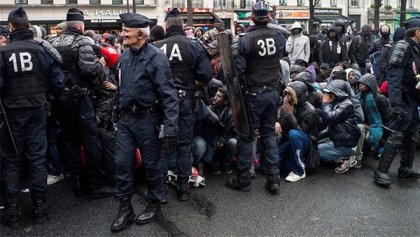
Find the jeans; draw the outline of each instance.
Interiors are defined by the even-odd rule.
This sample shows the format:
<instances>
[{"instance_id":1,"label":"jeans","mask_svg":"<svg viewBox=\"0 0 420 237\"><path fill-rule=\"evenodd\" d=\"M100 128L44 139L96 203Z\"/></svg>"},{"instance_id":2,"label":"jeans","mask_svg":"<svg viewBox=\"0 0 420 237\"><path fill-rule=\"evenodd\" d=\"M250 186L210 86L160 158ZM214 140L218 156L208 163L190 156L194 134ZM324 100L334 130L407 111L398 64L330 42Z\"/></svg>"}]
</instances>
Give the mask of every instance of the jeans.
<instances>
[{"instance_id":1,"label":"jeans","mask_svg":"<svg viewBox=\"0 0 420 237\"><path fill-rule=\"evenodd\" d=\"M279 144L278 146L280 170L285 170L289 171L290 170L297 175L302 176L305 172L305 168L304 159L307 155L309 151L310 144L310 140L307 134L300 130L293 129L288 132L287 141Z\"/></svg>"},{"instance_id":2,"label":"jeans","mask_svg":"<svg viewBox=\"0 0 420 237\"><path fill-rule=\"evenodd\" d=\"M360 134L361 134L358 141L356 148L354 150L353 155L355 156L356 160L361 161L363 157L363 148L365 140L365 129L364 124L357 124L357 125L360 130Z\"/></svg>"},{"instance_id":3,"label":"jeans","mask_svg":"<svg viewBox=\"0 0 420 237\"><path fill-rule=\"evenodd\" d=\"M48 162L47 166L48 174L56 176L60 175L62 172L62 167L60 159L58 150L57 149L57 135L59 127L58 122L56 118L52 116L48 116L50 117L47 117L47 129L48 151L47 149L48 157Z\"/></svg>"},{"instance_id":4,"label":"jeans","mask_svg":"<svg viewBox=\"0 0 420 237\"><path fill-rule=\"evenodd\" d=\"M350 157L353 153L353 149L348 147L335 147L332 141L327 141L327 142L319 144L318 147L320 158L323 161L340 163L344 157Z\"/></svg>"}]
</instances>

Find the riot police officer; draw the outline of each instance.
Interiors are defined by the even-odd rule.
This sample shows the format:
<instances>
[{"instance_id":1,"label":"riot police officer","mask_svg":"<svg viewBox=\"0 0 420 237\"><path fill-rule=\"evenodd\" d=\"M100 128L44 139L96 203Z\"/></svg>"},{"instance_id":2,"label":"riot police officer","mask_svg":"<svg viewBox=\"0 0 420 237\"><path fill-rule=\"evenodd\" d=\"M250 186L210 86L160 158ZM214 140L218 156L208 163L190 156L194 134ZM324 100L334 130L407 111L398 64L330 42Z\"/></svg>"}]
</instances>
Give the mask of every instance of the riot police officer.
<instances>
[{"instance_id":1,"label":"riot police officer","mask_svg":"<svg viewBox=\"0 0 420 237\"><path fill-rule=\"evenodd\" d=\"M59 107L58 116L62 131L64 159L69 167L74 179L73 191L77 197L83 196L84 192L81 181L80 148L82 143L88 164L88 173L91 195L92 198L100 198L114 195L114 189L105 182L106 178L101 165L102 150L100 141L98 137L94 106L91 97L93 90L96 86L97 80L104 75L105 62L103 58L98 59L92 47L93 41L83 35L84 29L84 19L83 12L72 7L68 12L66 18L66 28L65 32L53 40L52 44L60 53L63 59L63 69L66 79L66 88L58 100L57 109Z\"/></svg>"},{"instance_id":2,"label":"riot police officer","mask_svg":"<svg viewBox=\"0 0 420 237\"><path fill-rule=\"evenodd\" d=\"M146 173L147 193L147 199L149 203L146 208L136 219L136 224L145 224L153 220L160 212L160 203L163 197L162 192L162 186L161 163L158 151L158 129L160 122L158 118L158 107L155 101L160 101L159 107L163 110L162 118L164 126L164 132L163 146L170 148L176 148L178 126L178 100L175 88L171 81L172 77L169 63L164 53L153 45L148 44L151 20L142 15L133 13L119 14L123 24L121 36L124 44L127 48L120 57L117 68L119 77L120 85L117 96L121 113L117 126L117 145L115 154L116 172L116 199L120 202L118 214L111 227L112 232L119 231L125 228L127 224L133 220L134 213L130 198L134 193L133 158L135 154L135 149L139 148Z\"/></svg>"},{"instance_id":3,"label":"riot police officer","mask_svg":"<svg viewBox=\"0 0 420 237\"><path fill-rule=\"evenodd\" d=\"M249 33L242 37L239 42L238 54L235 58L235 62L239 78L243 79L245 84L249 109L250 126L254 131L258 131L264 144L265 150L264 156L269 167L267 179L265 185L266 189L275 194L279 189L279 161L274 128L278 109L280 101L280 96L278 90L278 84L281 79L281 69L280 60L283 55L283 48L285 44L285 39L282 33L267 27L268 20L268 6L261 1L253 5L252 10L252 19L255 23L255 27L249 31ZM250 172L252 157L252 138L240 136L237 145L238 156L239 156L237 177L228 180L227 186L233 189L243 191L250 191Z\"/></svg>"},{"instance_id":4,"label":"riot police officer","mask_svg":"<svg viewBox=\"0 0 420 237\"><path fill-rule=\"evenodd\" d=\"M203 83L209 82L212 78L213 72L209 57L207 52L199 41L193 40L186 37L183 30L183 20L177 8L169 12L165 20L166 30L166 39L153 43L166 54L169 59L170 64L175 86L178 92L179 102L179 120L178 124L179 132L178 136L176 173L177 175L177 187L178 199L182 201L188 200L189 196L188 191L188 182L192 166L191 148L193 137L194 118L193 109L193 105L195 86L196 81ZM167 159L174 152L168 149L164 146L162 150L162 155L164 170L163 174L165 179L167 175ZM168 190L165 183L164 188L165 195Z\"/></svg>"},{"instance_id":5,"label":"riot police officer","mask_svg":"<svg viewBox=\"0 0 420 237\"><path fill-rule=\"evenodd\" d=\"M389 127L392 131L385 144L384 151L380 159L377 172L374 175L374 180L376 184L385 187L390 187L391 181L388 172L394 158L401 149L401 156L400 167L398 170L398 177L403 178L420 178L420 172L416 171L412 169L413 161L415 157L416 147L416 138L415 133L419 131L420 122L418 110L419 100L419 93L416 89L416 84L420 79L420 17L412 17L404 23L406 30L406 35L405 39L397 42L391 50L387 71L388 90L390 104L392 109L389 123Z\"/></svg>"},{"instance_id":6,"label":"riot police officer","mask_svg":"<svg viewBox=\"0 0 420 237\"><path fill-rule=\"evenodd\" d=\"M3 126L1 130L1 146L2 166L4 174L6 190L6 225L10 227L17 227L19 223L18 210L17 205L20 188L19 176L20 170L21 156L24 155L29 162L31 194L33 203L34 219L37 224L45 222L47 215L46 204L47 172L45 162L45 156L47 147L46 130L47 102L46 95L49 90L56 96L64 89L64 77L58 62L61 58L55 58L50 55L60 56L50 44L46 46L33 39L33 35L29 28L29 23L26 13L20 6L9 13L8 20L11 43L0 48L0 66L1 70L0 79L1 98L7 117L8 127Z\"/></svg>"}]
</instances>

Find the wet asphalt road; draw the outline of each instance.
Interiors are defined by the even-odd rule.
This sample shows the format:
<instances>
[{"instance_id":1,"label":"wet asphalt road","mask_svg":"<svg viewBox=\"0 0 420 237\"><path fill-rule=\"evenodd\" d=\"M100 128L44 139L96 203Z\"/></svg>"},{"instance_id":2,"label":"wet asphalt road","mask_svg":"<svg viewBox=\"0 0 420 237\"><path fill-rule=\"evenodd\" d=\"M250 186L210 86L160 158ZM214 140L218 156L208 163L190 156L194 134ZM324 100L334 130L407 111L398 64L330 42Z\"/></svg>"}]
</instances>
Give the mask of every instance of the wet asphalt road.
<instances>
[{"instance_id":1,"label":"wet asphalt road","mask_svg":"<svg viewBox=\"0 0 420 237\"><path fill-rule=\"evenodd\" d=\"M281 191L276 197L266 192L263 186L265 180L262 173L253 180L251 193L243 193L227 189L224 185L227 175L209 176L206 181L207 187L192 190L190 200L186 202L176 201L174 188L170 190L169 203L163 206L163 217L152 223L143 226L133 225L120 233L114 234L110 232L110 225L117 212L117 202L112 198L92 200L87 197L75 198L70 187L71 181L68 179L49 187L49 221L43 225L35 225L32 221L30 195L24 192L21 196L22 226L15 231L1 225L0 236L175 236L420 236L420 180L397 179L398 157L390 171L393 184L391 189L378 188L372 181L372 171L377 162L367 157L361 170L353 170L343 175L335 174L331 167L323 167L319 171L296 183L281 182ZM145 206L144 196L145 188L140 184L133 199L133 203L136 214L140 213ZM415 168L420 169L420 151L416 152Z\"/></svg>"}]
</instances>

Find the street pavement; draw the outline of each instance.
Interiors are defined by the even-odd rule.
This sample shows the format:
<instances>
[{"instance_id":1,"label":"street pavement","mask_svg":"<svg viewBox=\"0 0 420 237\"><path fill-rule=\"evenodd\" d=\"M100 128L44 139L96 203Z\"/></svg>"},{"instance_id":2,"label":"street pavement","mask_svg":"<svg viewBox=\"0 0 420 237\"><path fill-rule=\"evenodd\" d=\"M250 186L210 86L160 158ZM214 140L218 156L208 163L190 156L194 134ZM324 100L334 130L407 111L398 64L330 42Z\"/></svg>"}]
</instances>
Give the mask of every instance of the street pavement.
<instances>
[{"instance_id":1,"label":"street pavement","mask_svg":"<svg viewBox=\"0 0 420 237\"><path fill-rule=\"evenodd\" d=\"M118 203L112 198L92 200L87 197L75 198L71 190L71 179L49 186L48 198L49 204L49 218L47 224L35 225L32 220L30 193L22 193L21 198L22 226L15 231L1 225L0 236L169 236L420 236L420 181L415 179L400 179L396 176L400 157L395 160L390 172L393 184L389 190L378 187L372 182L373 170L377 162L371 158L366 158L361 169L357 170L353 169L342 175L334 173L333 167L324 166L319 171L296 183L281 182L281 192L277 195L272 195L264 189L264 175L260 174L252 181L252 191L248 193L236 192L225 187L225 181L229 175L209 175L206 180L206 187L193 189L189 201L181 202L176 200L174 188L170 190L169 203L162 207L163 216L155 222L141 226L133 224L127 229L115 234L110 232L110 225L117 212ZM146 203L144 199L145 185L139 185L133 198L133 205L137 216L144 208ZM417 159L414 166L420 170L420 151L416 152ZM5 210L1 210L2 216Z\"/></svg>"}]
</instances>

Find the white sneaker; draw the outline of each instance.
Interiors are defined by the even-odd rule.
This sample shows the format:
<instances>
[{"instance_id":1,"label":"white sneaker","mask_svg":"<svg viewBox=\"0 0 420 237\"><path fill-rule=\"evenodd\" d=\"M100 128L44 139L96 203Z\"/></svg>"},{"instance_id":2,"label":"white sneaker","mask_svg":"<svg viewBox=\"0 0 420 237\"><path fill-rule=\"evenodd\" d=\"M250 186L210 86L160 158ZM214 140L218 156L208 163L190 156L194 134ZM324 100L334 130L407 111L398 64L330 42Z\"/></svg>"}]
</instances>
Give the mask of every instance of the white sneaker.
<instances>
[{"instance_id":1,"label":"white sneaker","mask_svg":"<svg viewBox=\"0 0 420 237\"><path fill-rule=\"evenodd\" d=\"M296 182L306 177L306 176L305 172L304 174L300 176L295 174L296 173L290 172L288 176L284 179L287 181L292 182Z\"/></svg>"},{"instance_id":2,"label":"white sneaker","mask_svg":"<svg viewBox=\"0 0 420 237\"><path fill-rule=\"evenodd\" d=\"M57 176L52 175L48 175L47 178L47 185L51 185L61 181L64 179L64 176L65 175L61 174Z\"/></svg>"}]
</instances>

